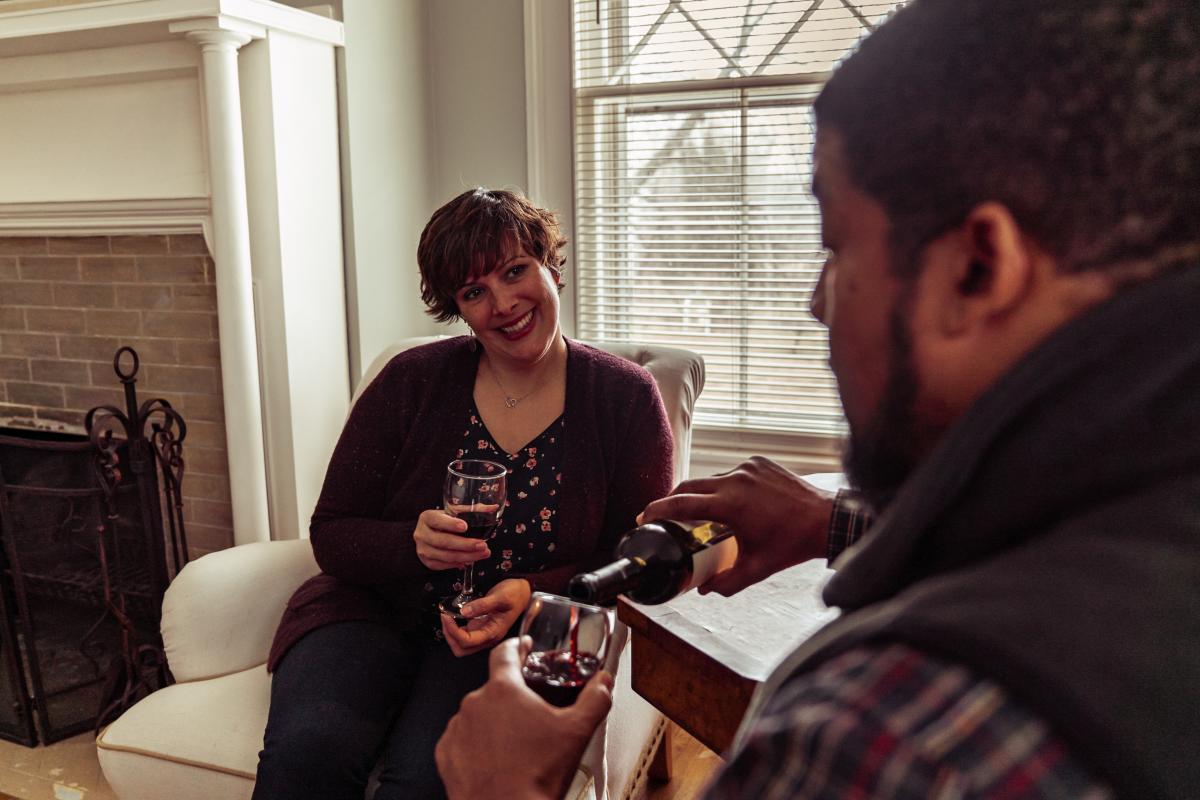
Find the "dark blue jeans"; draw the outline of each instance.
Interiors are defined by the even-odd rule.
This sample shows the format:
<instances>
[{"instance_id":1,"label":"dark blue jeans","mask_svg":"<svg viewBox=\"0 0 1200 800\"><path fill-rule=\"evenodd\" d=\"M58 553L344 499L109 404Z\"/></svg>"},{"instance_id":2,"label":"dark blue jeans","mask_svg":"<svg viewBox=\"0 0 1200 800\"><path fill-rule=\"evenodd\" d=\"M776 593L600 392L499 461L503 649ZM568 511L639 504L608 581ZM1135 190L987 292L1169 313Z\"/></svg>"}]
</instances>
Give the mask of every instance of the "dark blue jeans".
<instances>
[{"instance_id":1,"label":"dark blue jeans","mask_svg":"<svg viewBox=\"0 0 1200 800\"><path fill-rule=\"evenodd\" d=\"M487 681L488 652L457 659L444 644L435 644L418 635L400 636L386 626L368 622L345 622L322 627L306 635L289 650L273 675L270 710L252 800L293 800L300 797L327 800L363 800L368 777L377 764L380 768L374 800L446 797L434 760L434 747L464 696Z\"/></svg>"}]
</instances>

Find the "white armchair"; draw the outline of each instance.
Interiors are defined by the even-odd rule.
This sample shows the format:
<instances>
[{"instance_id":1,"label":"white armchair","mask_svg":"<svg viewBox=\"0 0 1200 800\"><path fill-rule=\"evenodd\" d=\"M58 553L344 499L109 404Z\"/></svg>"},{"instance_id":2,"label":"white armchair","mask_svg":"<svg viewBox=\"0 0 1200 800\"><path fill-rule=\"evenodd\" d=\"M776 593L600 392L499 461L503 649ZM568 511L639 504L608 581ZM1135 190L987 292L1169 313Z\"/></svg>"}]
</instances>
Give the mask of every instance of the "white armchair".
<instances>
[{"instance_id":1,"label":"white armchair","mask_svg":"<svg viewBox=\"0 0 1200 800\"><path fill-rule=\"evenodd\" d=\"M121 800L240 800L251 795L269 705L270 677L264 668L273 635L288 599L299 585L319 571L307 539L248 544L207 555L184 568L167 591L163 606L162 632L167 658L177 683L148 696L107 727L97 739L98 756L106 778ZM644 789L648 766L666 725L660 713L633 692L629 683L627 630L619 623L610 652L608 668L616 671L613 710L588 747L568 796L574 800L637 797ZM704 363L698 355L681 349L621 344L595 345L648 368L659 386L675 439L675 480L685 478L690 448L692 410L704 383ZM365 386L395 353L436 337L424 337L401 342L384 352L370 366L359 387Z\"/></svg>"}]
</instances>

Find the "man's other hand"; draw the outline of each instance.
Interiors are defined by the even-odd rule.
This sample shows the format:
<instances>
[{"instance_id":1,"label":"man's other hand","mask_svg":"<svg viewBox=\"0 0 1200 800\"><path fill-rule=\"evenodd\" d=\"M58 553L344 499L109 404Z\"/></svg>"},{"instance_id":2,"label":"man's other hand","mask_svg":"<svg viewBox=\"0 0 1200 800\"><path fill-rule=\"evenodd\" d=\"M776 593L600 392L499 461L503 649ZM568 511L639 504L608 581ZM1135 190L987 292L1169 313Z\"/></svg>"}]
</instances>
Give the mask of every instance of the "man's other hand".
<instances>
[{"instance_id":1,"label":"man's other hand","mask_svg":"<svg viewBox=\"0 0 1200 800\"><path fill-rule=\"evenodd\" d=\"M589 681L572 707L558 708L549 704L526 686L520 670L529 644L512 637L494 648L490 657L490 678L483 687L467 695L435 748L436 761L450 800L477 800L484 797L543 798L557 800L565 794L592 733L612 706L612 676L602 671Z\"/></svg>"},{"instance_id":2,"label":"man's other hand","mask_svg":"<svg viewBox=\"0 0 1200 800\"><path fill-rule=\"evenodd\" d=\"M738 547L737 559L732 567L714 576L699 588L700 593L715 592L729 596L781 570L826 554L828 529L833 506L834 493L817 488L769 459L756 456L723 475L685 481L677 486L670 495L648 505L638 519L639 523L657 519L706 520L724 523L733 529Z\"/></svg>"}]
</instances>

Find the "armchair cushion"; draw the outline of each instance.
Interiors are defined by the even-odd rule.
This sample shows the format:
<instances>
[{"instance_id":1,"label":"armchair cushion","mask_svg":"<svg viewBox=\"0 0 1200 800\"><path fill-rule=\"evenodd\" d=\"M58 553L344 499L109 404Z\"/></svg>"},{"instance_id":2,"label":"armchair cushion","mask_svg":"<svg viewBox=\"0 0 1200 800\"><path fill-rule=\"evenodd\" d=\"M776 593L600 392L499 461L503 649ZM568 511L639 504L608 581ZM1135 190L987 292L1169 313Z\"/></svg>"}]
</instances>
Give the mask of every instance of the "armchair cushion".
<instances>
[{"instance_id":1,"label":"armchair cushion","mask_svg":"<svg viewBox=\"0 0 1200 800\"><path fill-rule=\"evenodd\" d=\"M264 664L278 623L288 599L305 580L319 572L308 540L254 543L212 553L186 565L169 587L163 602L162 632L168 663L176 680L181 683L226 675Z\"/></svg>"},{"instance_id":2,"label":"armchair cushion","mask_svg":"<svg viewBox=\"0 0 1200 800\"><path fill-rule=\"evenodd\" d=\"M106 778L121 800L184 800L248 800L252 792L270 697L270 679L264 664L220 677L169 686L146 697L103 731L97 740L99 759Z\"/></svg>"},{"instance_id":3,"label":"armchair cushion","mask_svg":"<svg viewBox=\"0 0 1200 800\"><path fill-rule=\"evenodd\" d=\"M677 348L624 343L592 342L592 346L619 356L646 368L655 380L662 398L674 439L674 478L677 483L687 478L690 454L692 419L694 408L705 382L704 360L694 352Z\"/></svg>"}]
</instances>

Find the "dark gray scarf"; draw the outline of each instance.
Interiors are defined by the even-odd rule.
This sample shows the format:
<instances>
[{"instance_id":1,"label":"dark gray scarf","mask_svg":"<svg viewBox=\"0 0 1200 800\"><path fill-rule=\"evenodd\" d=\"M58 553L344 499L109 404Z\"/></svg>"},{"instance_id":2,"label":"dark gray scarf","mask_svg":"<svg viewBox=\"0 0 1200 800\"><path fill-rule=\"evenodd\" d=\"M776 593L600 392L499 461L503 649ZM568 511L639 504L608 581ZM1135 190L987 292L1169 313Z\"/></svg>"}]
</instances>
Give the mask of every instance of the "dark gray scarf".
<instances>
[{"instance_id":1,"label":"dark gray scarf","mask_svg":"<svg viewBox=\"0 0 1200 800\"><path fill-rule=\"evenodd\" d=\"M905 485L864 541L845 556L824 594L827 603L846 612L789 657L757 695L748 720L783 680L867 641L901 641L961 664L995 681L1048 722L1076 757L1123 796L1141 798L1200 798L1200 267L1187 267L1128 290L1065 326L1019 363L964 415Z\"/></svg>"}]
</instances>

